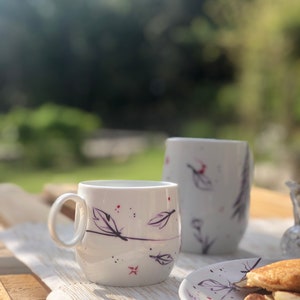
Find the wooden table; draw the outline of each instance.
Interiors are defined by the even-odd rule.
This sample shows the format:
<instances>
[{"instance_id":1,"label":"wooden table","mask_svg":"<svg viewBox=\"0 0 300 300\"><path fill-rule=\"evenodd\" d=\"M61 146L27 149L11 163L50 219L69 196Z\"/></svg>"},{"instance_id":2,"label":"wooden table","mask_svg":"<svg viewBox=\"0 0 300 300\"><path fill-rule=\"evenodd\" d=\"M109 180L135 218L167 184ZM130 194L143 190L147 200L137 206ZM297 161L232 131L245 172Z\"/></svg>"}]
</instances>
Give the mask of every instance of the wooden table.
<instances>
[{"instance_id":1,"label":"wooden table","mask_svg":"<svg viewBox=\"0 0 300 300\"><path fill-rule=\"evenodd\" d=\"M66 191L73 191L77 188L73 185L46 185L43 195L36 195L28 194L17 186L10 184L0 184L0 228L6 228L19 223L31 221L34 222L46 222L48 216L49 206L56 196ZM50 292L49 288L34 274L22 263L15 258L5 247L0 240L0 300L40 300L45 299ZM253 187L251 194L251 199L250 214L251 218L289 218L293 217L292 206L289 195L275 192L257 187ZM72 216L74 207L68 206L60 217L60 222L71 222L65 215Z\"/></svg>"}]
</instances>

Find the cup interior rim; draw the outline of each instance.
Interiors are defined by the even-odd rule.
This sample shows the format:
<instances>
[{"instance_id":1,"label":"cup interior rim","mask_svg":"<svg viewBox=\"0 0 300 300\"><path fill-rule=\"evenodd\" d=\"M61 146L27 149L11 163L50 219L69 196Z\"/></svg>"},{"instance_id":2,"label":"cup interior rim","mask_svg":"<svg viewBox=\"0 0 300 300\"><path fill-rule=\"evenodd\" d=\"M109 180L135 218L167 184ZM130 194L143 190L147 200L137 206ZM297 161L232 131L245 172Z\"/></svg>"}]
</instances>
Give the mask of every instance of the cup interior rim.
<instances>
[{"instance_id":1,"label":"cup interior rim","mask_svg":"<svg viewBox=\"0 0 300 300\"><path fill-rule=\"evenodd\" d=\"M102 188L113 189L147 189L171 187L177 187L177 183L165 181L145 180L87 180L79 183L79 186L82 186L92 188L99 188L104 189Z\"/></svg>"}]
</instances>

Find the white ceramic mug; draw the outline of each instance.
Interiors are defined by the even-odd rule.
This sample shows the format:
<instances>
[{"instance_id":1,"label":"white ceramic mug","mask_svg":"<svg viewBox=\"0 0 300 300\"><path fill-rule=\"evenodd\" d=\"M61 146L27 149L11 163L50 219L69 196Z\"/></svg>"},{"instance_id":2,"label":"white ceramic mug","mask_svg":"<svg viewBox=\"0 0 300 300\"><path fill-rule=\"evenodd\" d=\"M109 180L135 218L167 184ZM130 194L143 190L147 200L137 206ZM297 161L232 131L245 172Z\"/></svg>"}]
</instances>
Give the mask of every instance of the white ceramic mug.
<instances>
[{"instance_id":1,"label":"white ceramic mug","mask_svg":"<svg viewBox=\"0 0 300 300\"><path fill-rule=\"evenodd\" d=\"M179 254L181 241L180 232L180 218L178 204L178 193L177 184L157 181L124 181L112 180L102 181L87 181L79 183L77 194L71 193L64 194L55 201L51 208L48 221L49 231L54 241L60 246L69 247L75 246L76 258L83 272L90 281L105 285L118 286L141 286L155 284L165 280L169 275ZM76 201L75 226L74 237L68 241L61 240L56 228L56 217L63 205L68 200Z\"/></svg>"},{"instance_id":2,"label":"white ceramic mug","mask_svg":"<svg viewBox=\"0 0 300 300\"><path fill-rule=\"evenodd\" d=\"M165 160L163 171L163 180L178 183L179 187L182 227L182 251L204 254L220 254L233 252L238 246L247 226L249 215L250 190L253 170L252 156L247 142L243 141L190 138L168 138L166 144Z\"/></svg>"}]
</instances>

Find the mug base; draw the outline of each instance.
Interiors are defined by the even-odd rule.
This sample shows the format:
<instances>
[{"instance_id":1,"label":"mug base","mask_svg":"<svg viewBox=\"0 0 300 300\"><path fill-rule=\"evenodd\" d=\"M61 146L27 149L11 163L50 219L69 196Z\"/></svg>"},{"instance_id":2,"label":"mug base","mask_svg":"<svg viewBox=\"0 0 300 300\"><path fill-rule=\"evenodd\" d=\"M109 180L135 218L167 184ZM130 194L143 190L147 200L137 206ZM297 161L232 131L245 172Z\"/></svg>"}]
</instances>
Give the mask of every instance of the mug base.
<instances>
[{"instance_id":1,"label":"mug base","mask_svg":"<svg viewBox=\"0 0 300 300\"><path fill-rule=\"evenodd\" d=\"M141 287L150 286L154 285L159 284L165 281L170 277L168 276L169 277L162 279L158 280L140 281L142 280L128 281L127 282L122 280L121 281L115 280L116 281L104 280L94 280L87 277L86 278L91 282L98 284L102 286L115 287Z\"/></svg>"}]
</instances>

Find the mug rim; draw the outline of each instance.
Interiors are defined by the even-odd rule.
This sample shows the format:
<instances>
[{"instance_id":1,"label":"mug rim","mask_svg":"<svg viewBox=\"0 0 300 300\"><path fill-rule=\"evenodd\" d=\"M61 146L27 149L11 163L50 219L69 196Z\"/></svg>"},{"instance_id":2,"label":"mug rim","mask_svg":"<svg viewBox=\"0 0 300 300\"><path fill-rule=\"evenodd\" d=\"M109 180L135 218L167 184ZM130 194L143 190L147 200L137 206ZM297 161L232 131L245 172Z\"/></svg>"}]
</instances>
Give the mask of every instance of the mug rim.
<instances>
[{"instance_id":1,"label":"mug rim","mask_svg":"<svg viewBox=\"0 0 300 300\"><path fill-rule=\"evenodd\" d=\"M88 180L82 181L77 185L88 188L113 189L157 189L169 187L176 187L179 185L176 183L167 181L143 180L119 180L110 179L106 180Z\"/></svg>"}]
</instances>

